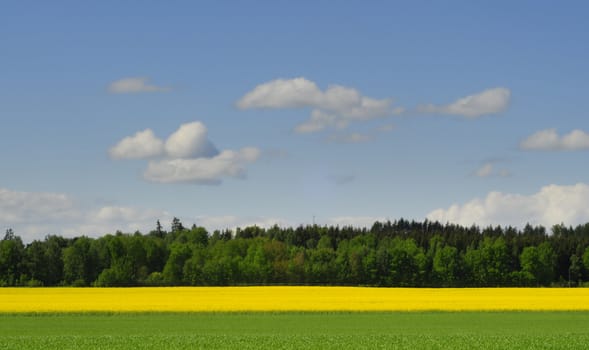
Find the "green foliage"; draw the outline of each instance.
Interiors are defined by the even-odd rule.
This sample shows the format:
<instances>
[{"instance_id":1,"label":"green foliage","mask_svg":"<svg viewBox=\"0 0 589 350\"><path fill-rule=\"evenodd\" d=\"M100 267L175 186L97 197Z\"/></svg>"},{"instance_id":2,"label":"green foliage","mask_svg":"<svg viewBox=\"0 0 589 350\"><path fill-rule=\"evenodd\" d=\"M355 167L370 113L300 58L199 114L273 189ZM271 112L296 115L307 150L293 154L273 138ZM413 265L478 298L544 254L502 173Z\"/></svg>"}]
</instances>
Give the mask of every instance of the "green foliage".
<instances>
[{"instance_id":1,"label":"green foliage","mask_svg":"<svg viewBox=\"0 0 589 350\"><path fill-rule=\"evenodd\" d=\"M575 254L574 254L570 256L569 277L569 283L572 285L578 285L582 278L583 266L581 259Z\"/></svg>"},{"instance_id":2,"label":"green foliage","mask_svg":"<svg viewBox=\"0 0 589 350\"><path fill-rule=\"evenodd\" d=\"M548 242L544 242L538 246L525 247L520 257L522 271L534 277L533 280L537 285L549 286L554 277L555 256L552 248Z\"/></svg>"},{"instance_id":3,"label":"green foliage","mask_svg":"<svg viewBox=\"0 0 589 350\"><path fill-rule=\"evenodd\" d=\"M474 284L481 286L499 286L506 285L509 281L509 253L505 241L502 237L494 238L486 236L477 248L468 248L465 255L465 263Z\"/></svg>"},{"instance_id":4,"label":"green foliage","mask_svg":"<svg viewBox=\"0 0 589 350\"><path fill-rule=\"evenodd\" d=\"M159 225L147 235L116 233L97 238L79 237L68 239L51 235L25 245L10 229L0 243L0 286L26 285L39 283L45 286L68 285L91 286L193 285L325 284L330 285L415 286L447 287L492 286L583 285L589 278L589 223L575 228L555 225L552 236L542 227L528 225L520 231L512 227L488 227L483 229L426 221L422 223L403 220L375 223L370 230L350 227L305 226L281 228L277 226L266 229L256 226L234 230L215 231L211 236L204 228L193 225L189 230L176 218L172 224L172 231L167 232Z\"/></svg>"},{"instance_id":5,"label":"green foliage","mask_svg":"<svg viewBox=\"0 0 589 350\"><path fill-rule=\"evenodd\" d=\"M177 243L173 243L170 248L170 254L165 266L164 265L163 274L164 280L173 285L181 284L183 280L183 270L185 262L191 257L191 251L190 247L186 244Z\"/></svg>"},{"instance_id":6,"label":"green foliage","mask_svg":"<svg viewBox=\"0 0 589 350\"><path fill-rule=\"evenodd\" d=\"M63 250L64 278L66 283L74 285L91 285L96 279L100 273L98 252L94 244L94 240L90 238L82 236L74 240L72 244Z\"/></svg>"},{"instance_id":7,"label":"green foliage","mask_svg":"<svg viewBox=\"0 0 589 350\"><path fill-rule=\"evenodd\" d=\"M16 236L12 230L8 229L6 232L5 236L0 242L0 281L5 285L16 285L20 279L23 271L23 260L25 253L24 245L20 237Z\"/></svg>"},{"instance_id":8,"label":"green foliage","mask_svg":"<svg viewBox=\"0 0 589 350\"><path fill-rule=\"evenodd\" d=\"M582 263L585 270L585 271L589 270L589 245L585 250L582 257Z\"/></svg>"},{"instance_id":9,"label":"green foliage","mask_svg":"<svg viewBox=\"0 0 589 350\"><path fill-rule=\"evenodd\" d=\"M453 286L460 275L460 270L461 262L460 257L456 248L451 246L445 246L436 250L433 259L432 271L436 280L440 281L442 286Z\"/></svg>"}]
</instances>

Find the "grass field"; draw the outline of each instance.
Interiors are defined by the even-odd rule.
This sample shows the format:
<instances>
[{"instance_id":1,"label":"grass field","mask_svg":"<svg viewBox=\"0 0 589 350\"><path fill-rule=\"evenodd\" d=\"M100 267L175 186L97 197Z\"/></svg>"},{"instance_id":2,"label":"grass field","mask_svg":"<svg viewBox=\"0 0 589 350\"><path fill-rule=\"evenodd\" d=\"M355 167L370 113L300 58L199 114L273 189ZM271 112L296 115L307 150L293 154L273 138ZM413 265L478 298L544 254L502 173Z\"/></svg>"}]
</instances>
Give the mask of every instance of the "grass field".
<instances>
[{"instance_id":1,"label":"grass field","mask_svg":"<svg viewBox=\"0 0 589 350\"><path fill-rule=\"evenodd\" d=\"M39 315L5 314L0 316L0 349L242 349L470 349L474 348L495 349L585 349L589 343L589 312L395 312L391 313L209 313L77 314L43 314Z\"/></svg>"}]
</instances>

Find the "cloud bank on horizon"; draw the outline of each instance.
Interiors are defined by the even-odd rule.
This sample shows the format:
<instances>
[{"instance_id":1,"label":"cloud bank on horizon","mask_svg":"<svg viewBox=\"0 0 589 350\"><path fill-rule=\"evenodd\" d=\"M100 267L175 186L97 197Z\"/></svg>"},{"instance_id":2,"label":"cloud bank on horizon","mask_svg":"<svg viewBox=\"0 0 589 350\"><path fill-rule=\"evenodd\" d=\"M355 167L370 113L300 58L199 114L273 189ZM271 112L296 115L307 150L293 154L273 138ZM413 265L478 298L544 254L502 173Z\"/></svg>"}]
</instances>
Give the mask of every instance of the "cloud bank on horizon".
<instances>
[{"instance_id":1,"label":"cloud bank on horizon","mask_svg":"<svg viewBox=\"0 0 589 350\"><path fill-rule=\"evenodd\" d=\"M90 206L82 204L75 198L63 193L37 192L24 192L0 188L0 222L11 227L27 242L37 239L49 234L63 234L69 237L85 235L97 236L121 230L125 232L134 232L138 230L146 233L148 228L154 227L155 221L159 219L167 223L172 217L167 211L126 206L107 205L103 206Z\"/></svg>"},{"instance_id":2,"label":"cloud bank on horizon","mask_svg":"<svg viewBox=\"0 0 589 350\"><path fill-rule=\"evenodd\" d=\"M575 225L589 222L589 185L582 183L570 186L550 185L543 187L537 192L530 195L526 195L496 192L491 192L483 199L476 198L464 204L455 204L446 209L437 209L430 212L427 216L429 220L455 223L467 226L475 224L481 226L496 225L522 227L529 223L536 225L542 225L549 228L553 225L563 223L570 225Z\"/></svg>"}]
</instances>

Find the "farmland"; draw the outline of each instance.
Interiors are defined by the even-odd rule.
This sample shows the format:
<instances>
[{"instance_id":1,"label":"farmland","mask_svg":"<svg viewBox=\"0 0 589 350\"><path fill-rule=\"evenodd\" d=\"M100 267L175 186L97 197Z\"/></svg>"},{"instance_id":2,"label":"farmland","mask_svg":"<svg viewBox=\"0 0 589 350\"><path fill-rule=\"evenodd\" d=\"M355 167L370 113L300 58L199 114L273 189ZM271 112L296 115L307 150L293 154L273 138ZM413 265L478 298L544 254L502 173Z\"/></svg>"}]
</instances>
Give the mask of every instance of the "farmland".
<instances>
[{"instance_id":1,"label":"farmland","mask_svg":"<svg viewBox=\"0 0 589 350\"><path fill-rule=\"evenodd\" d=\"M465 349L473 347L495 349L561 348L582 349L589 341L589 288L498 288L465 289L313 287L162 287L158 288L0 288L0 349L132 349L189 349L196 348L219 349L252 349L256 348L289 349L307 348L350 349L396 348L400 349L435 348Z\"/></svg>"},{"instance_id":2,"label":"farmland","mask_svg":"<svg viewBox=\"0 0 589 350\"><path fill-rule=\"evenodd\" d=\"M428 312L352 313L348 312L322 313L189 313L51 314L34 315L26 314L7 314L0 316L0 349L135 349L191 349L196 348L219 349L290 349L311 348L334 349L371 349L382 348L411 349L421 348L438 349L465 349L469 348L504 349L583 349L589 341L589 312Z\"/></svg>"},{"instance_id":3,"label":"farmland","mask_svg":"<svg viewBox=\"0 0 589 350\"><path fill-rule=\"evenodd\" d=\"M585 288L384 288L292 286L270 287L160 287L136 288L0 288L0 312L50 313L55 312L197 312L298 311L499 311L589 311L589 289Z\"/></svg>"}]
</instances>

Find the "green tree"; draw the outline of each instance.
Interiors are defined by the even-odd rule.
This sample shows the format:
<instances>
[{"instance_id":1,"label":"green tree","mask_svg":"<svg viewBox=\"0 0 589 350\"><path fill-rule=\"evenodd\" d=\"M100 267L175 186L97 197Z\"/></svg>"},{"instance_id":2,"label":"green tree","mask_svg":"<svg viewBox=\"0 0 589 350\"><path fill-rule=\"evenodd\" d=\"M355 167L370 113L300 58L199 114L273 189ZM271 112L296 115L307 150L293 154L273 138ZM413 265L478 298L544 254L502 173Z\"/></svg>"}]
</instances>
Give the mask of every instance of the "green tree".
<instances>
[{"instance_id":1,"label":"green tree","mask_svg":"<svg viewBox=\"0 0 589 350\"><path fill-rule=\"evenodd\" d=\"M23 267L24 247L23 243L20 237L16 236L12 230L13 229L8 229L4 237L0 242L0 285L6 285L13 286L17 284L20 280Z\"/></svg>"},{"instance_id":2,"label":"green tree","mask_svg":"<svg viewBox=\"0 0 589 350\"><path fill-rule=\"evenodd\" d=\"M168 248L164 240L158 237L146 236L141 240L145 254L146 263L147 269L150 274L154 272L162 272L167 260L169 253Z\"/></svg>"},{"instance_id":3,"label":"green tree","mask_svg":"<svg viewBox=\"0 0 589 350\"><path fill-rule=\"evenodd\" d=\"M547 286L553 281L556 258L553 250L551 246L547 241L536 246L525 247L520 256L520 262L523 272L527 273L533 277L533 281L537 284Z\"/></svg>"},{"instance_id":4,"label":"green tree","mask_svg":"<svg viewBox=\"0 0 589 350\"><path fill-rule=\"evenodd\" d=\"M183 284L183 276L184 266L187 260L191 257L192 253L191 248L186 244L176 243L172 243L170 250L170 254L166 263L163 270L163 276L165 281L173 285Z\"/></svg>"},{"instance_id":5,"label":"green tree","mask_svg":"<svg viewBox=\"0 0 589 350\"><path fill-rule=\"evenodd\" d=\"M427 266L426 258L422 248L418 247L413 239L398 239L393 240L390 250L391 261L390 268L391 279L394 286L417 286L422 283L422 279L425 274L426 264Z\"/></svg>"},{"instance_id":6,"label":"green tree","mask_svg":"<svg viewBox=\"0 0 589 350\"><path fill-rule=\"evenodd\" d=\"M74 285L86 286L89 285L95 281L101 271L98 269L99 261L97 249L93 244L93 240L87 237L83 236L74 240L73 244L63 250L64 274L64 278L66 283Z\"/></svg>"},{"instance_id":7,"label":"green tree","mask_svg":"<svg viewBox=\"0 0 589 350\"><path fill-rule=\"evenodd\" d=\"M337 272L335 265L335 258L336 256L334 250L330 248L321 248L319 249L312 249L308 250L309 254L309 259L306 260L307 264L305 268L305 273L310 283L329 284L334 283L334 278Z\"/></svg>"},{"instance_id":8,"label":"green tree","mask_svg":"<svg viewBox=\"0 0 589 350\"><path fill-rule=\"evenodd\" d=\"M582 263L584 268L586 272L589 270L589 247L587 247L584 252L582 256Z\"/></svg>"},{"instance_id":9,"label":"green tree","mask_svg":"<svg viewBox=\"0 0 589 350\"><path fill-rule=\"evenodd\" d=\"M113 286L136 285L145 280L149 273L147 265L147 258L143 243L144 237L140 235L126 235L122 235L110 236L106 245L110 259L110 265L100 273L97 281L97 285L102 286Z\"/></svg>"},{"instance_id":10,"label":"green tree","mask_svg":"<svg viewBox=\"0 0 589 350\"><path fill-rule=\"evenodd\" d=\"M184 230L185 229L183 225L180 220L176 217L174 217L172 221L171 228L172 233L178 233Z\"/></svg>"},{"instance_id":11,"label":"green tree","mask_svg":"<svg viewBox=\"0 0 589 350\"><path fill-rule=\"evenodd\" d=\"M505 240L501 237L495 238L485 237L476 249L469 247L466 252L465 257L465 263L469 271L471 282L478 286L498 286L503 285L509 281L509 271L510 259L509 252Z\"/></svg>"},{"instance_id":12,"label":"green tree","mask_svg":"<svg viewBox=\"0 0 589 350\"><path fill-rule=\"evenodd\" d=\"M24 269L31 281L38 281L39 284L44 285L47 281L49 272L48 269L49 265L47 260L46 251L46 243L44 242L35 240L27 246L24 252L23 264L25 268Z\"/></svg>"},{"instance_id":13,"label":"green tree","mask_svg":"<svg viewBox=\"0 0 589 350\"><path fill-rule=\"evenodd\" d=\"M433 258L432 269L436 279L439 280L442 286L447 287L454 286L457 280L459 274L460 262L458 251L455 247L447 245L441 248L437 249Z\"/></svg>"},{"instance_id":14,"label":"green tree","mask_svg":"<svg viewBox=\"0 0 589 350\"><path fill-rule=\"evenodd\" d=\"M192 256L184 263L183 272L183 278L186 283L192 285L202 285L206 282L203 275L203 268L208 257L207 250L203 247L197 246L193 248Z\"/></svg>"},{"instance_id":15,"label":"green tree","mask_svg":"<svg viewBox=\"0 0 589 350\"><path fill-rule=\"evenodd\" d=\"M570 256L569 277L568 275L569 284L575 285L579 285L578 284L582 277L582 263L580 258L575 254L574 254Z\"/></svg>"},{"instance_id":16,"label":"green tree","mask_svg":"<svg viewBox=\"0 0 589 350\"><path fill-rule=\"evenodd\" d=\"M47 286L54 286L63 282L64 276L63 248L67 247L68 241L60 236L50 235L45 238L45 256L46 270L47 274L43 282Z\"/></svg>"}]
</instances>

